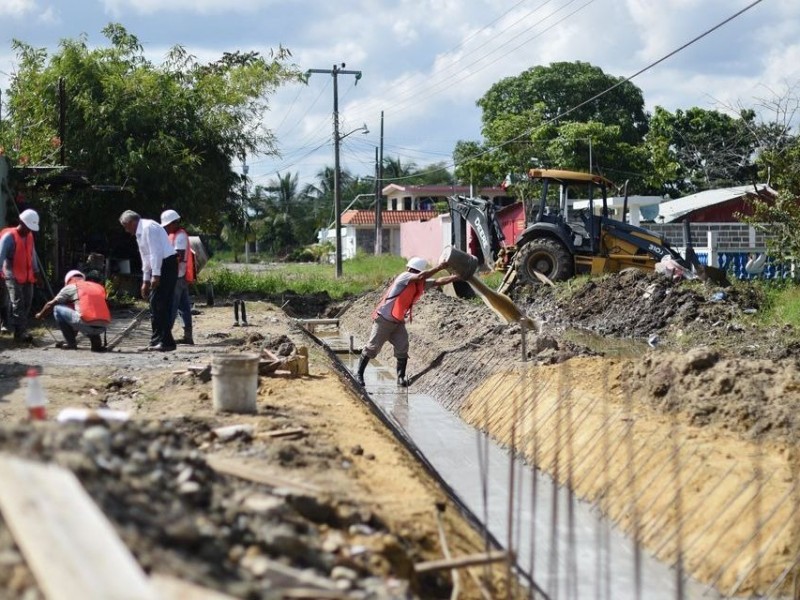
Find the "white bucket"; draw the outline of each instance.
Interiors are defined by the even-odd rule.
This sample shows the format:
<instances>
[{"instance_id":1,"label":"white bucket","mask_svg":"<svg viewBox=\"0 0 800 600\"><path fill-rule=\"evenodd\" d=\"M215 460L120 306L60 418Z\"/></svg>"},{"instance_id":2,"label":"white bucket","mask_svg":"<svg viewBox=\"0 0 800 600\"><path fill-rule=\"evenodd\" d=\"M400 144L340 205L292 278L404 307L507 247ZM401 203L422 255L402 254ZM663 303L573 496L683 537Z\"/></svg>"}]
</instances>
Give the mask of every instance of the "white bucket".
<instances>
[{"instance_id":1,"label":"white bucket","mask_svg":"<svg viewBox=\"0 0 800 600\"><path fill-rule=\"evenodd\" d=\"M250 353L230 354L213 356L211 365L213 406L216 412L252 413L256 412L256 402L258 383L258 373L259 355Z\"/></svg>"}]
</instances>

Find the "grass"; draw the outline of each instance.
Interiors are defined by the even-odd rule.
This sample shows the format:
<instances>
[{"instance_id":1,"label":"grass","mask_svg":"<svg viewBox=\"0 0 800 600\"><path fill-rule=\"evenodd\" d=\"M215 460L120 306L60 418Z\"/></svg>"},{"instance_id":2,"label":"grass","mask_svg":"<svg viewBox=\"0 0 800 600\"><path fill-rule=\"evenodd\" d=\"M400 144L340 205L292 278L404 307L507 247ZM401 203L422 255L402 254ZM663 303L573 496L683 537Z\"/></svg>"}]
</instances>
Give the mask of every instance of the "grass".
<instances>
[{"instance_id":1,"label":"grass","mask_svg":"<svg viewBox=\"0 0 800 600\"><path fill-rule=\"evenodd\" d=\"M386 282L404 269L406 259L396 256L386 256L358 255L353 259L342 261L342 277L335 278L335 265L311 263L277 263L266 266L262 271L254 265L252 269L243 265L242 270L232 270L218 263L209 265L201 275L200 283L212 283L216 294L226 294L249 293L270 296L287 292L305 295L327 292L332 299L337 300L360 294L384 286Z\"/></svg>"},{"instance_id":2,"label":"grass","mask_svg":"<svg viewBox=\"0 0 800 600\"><path fill-rule=\"evenodd\" d=\"M763 313L763 321L769 325L791 325L795 327L800 327L800 287L791 283L780 283L764 282L762 285L766 300Z\"/></svg>"}]
</instances>

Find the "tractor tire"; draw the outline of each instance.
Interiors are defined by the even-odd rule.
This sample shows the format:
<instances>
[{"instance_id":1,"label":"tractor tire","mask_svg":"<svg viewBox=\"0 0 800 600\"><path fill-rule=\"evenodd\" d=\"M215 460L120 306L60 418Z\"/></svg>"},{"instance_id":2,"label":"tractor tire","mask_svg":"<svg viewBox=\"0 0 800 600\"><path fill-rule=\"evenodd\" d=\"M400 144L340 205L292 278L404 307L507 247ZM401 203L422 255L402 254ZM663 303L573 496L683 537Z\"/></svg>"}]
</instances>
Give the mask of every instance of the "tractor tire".
<instances>
[{"instance_id":1,"label":"tractor tire","mask_svg":"<svg viewBox=\"0 0 800 600\"><path fill-rule=\"evenodd\" d=\"M537 271L553 281L563 281L572 277L574 273L574 259L568 249L560 242L549 238L533 239L519 251L517 258L517 267L518 275L522 284L538 284L542 282L535 276Z\"/></svg>"}]
</instances>

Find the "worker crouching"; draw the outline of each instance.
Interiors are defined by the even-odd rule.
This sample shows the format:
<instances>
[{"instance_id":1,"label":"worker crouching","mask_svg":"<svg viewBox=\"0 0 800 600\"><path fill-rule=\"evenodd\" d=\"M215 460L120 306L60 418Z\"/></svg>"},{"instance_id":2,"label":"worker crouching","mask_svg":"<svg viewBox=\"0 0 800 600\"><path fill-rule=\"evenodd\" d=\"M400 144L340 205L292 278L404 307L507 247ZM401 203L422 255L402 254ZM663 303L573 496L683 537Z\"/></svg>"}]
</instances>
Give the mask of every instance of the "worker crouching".
<instances>
[{"instance_id":1,"label":"worker crouching","mask_svg":"<svg viewBox=\"0 0 800 600\"><path fill-rule=\"evenodd\" d=\"M434 274L445 269L447 265L442 263L428 270L426 260L414 256L407 263L405 271L397 276L389 286L372 314L373 323L369 339L361 353L356 376L357 380L363 387L365 369L370 359L375 358L387 341L392 344L397 362L397 384L404 387L409 385L406 370L408 360L409 340L405 323L412 320L412 308L427 289L442 286L460 279L457 274L434 279L428 279Z\"/></svg>"},{"instance_id":2,"label":"worker crouching","mask_svg":"<svg viewBox=\"0 0 800 600\"><path fill-rule=\"evenodd\" d=\"M71 270L65 277L64 286L52 300L48 302L36 316L37 319L42 319L52 311L56 322L65 340L56 345L63 349L77 349L77 334L82 333L89 338L92 352L104 352L105 348L101 338L111 321L110 310L107 303L105 288L98 283L87 281L83 273L77 270Z\"/></svg>"}]
</instances>

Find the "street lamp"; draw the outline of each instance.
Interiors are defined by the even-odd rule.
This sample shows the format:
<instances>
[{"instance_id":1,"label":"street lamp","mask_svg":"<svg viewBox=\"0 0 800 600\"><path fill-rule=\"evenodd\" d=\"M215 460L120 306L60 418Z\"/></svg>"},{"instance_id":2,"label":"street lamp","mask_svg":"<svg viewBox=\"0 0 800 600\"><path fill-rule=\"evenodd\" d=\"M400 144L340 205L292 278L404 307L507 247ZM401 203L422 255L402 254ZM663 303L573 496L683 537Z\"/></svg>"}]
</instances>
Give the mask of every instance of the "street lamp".
<instances>
[{"instance_id":1,"label":"street lamp","mask_svg":"<svg viewBox=\"0 0 800 600\"><path fill-rule=\"evenodd\" d=\"M339 135L338 130L338 118L334 123L334 200L335 222L335 237L336 241L335 254L335 276L338 278L342 276L342 250L341 227L341 190L340 153L340 142L351 134L360 131L364 134L369 134L366 124L343 135Z\"/></svg>"}]
</instances>

